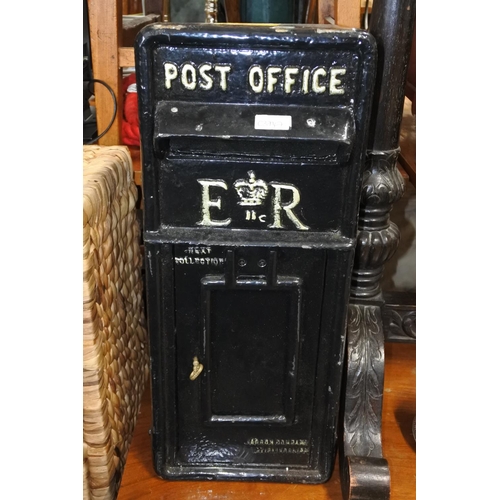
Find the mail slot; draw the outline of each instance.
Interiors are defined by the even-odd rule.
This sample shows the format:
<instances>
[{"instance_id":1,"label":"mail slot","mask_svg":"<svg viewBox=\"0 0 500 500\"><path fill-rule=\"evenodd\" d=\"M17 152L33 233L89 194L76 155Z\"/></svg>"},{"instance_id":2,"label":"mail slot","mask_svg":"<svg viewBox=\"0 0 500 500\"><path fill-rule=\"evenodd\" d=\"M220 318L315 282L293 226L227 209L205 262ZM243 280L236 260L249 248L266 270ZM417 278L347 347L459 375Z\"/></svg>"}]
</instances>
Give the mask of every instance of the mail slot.
<instances>
[{"instance_id":1,"label":"mail slot","mask_svg":"<svg viewBox=\"0 0 500 500\"><path fill-rule=\"evenodd\" d=\"M363 162L374 77L376 52L374 40L367 32L314 26L197 24L190 25L160 24L144 28L135 43L142 147L147 308L150 339L153 417L151 433L154 466L157 474L166 479L220 479L316 483L328 480L334 464L345 336L346 315L356 235Z\"/></svg>"}]
</instances>

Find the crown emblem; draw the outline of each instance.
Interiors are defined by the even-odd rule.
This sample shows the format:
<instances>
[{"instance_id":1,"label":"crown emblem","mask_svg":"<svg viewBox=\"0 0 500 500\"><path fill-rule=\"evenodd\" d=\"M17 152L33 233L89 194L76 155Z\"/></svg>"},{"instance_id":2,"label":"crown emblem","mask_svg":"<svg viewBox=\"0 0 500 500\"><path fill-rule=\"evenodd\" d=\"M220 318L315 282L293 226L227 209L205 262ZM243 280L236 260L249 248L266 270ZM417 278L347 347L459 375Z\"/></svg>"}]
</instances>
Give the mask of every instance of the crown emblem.
<instances>
[{"instance_id":1,"label":"crown emblem","mask_svg":"<svg viewBox=\"0 0 500 500\"><path fill-rule=\"evenodd\" d=\"M268 186L266 182L261 179L256 179L254 171L248 171L249 180L239 179L234 183L234 187L240 199L237 203L241 206L257 206L263 203L268 193Z\"/></svg>"}]
</instances>

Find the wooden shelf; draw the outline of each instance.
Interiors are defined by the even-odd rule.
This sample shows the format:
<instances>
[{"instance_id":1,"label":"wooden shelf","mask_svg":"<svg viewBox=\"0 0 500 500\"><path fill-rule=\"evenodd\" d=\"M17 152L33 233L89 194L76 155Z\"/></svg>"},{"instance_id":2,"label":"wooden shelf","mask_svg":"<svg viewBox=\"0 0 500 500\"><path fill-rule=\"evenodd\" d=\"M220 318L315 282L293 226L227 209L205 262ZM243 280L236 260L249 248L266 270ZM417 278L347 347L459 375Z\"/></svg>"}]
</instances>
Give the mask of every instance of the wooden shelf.
<instances>
[{"instance_id":1,"label":"wooden shelf","mask_svg":"<svg viewBox=\"0 0 500 500\"><path fill-rule=\"evenodd\" d=\"M323 500L342 499L341 494L338 461L331 479L326 484L314 485L241 482L181 481L166 481L157 477L152 466L152 455L149 431L151 420L151 406L150 391L146 390L142 402L131 447L128 456L117 500L163 499L168 500L263 500L276 500L280 499L293 500ZM388 343L385 347L386 366L382 429L383 454L389 463L391 475L391 500L416 500L416 445L412 435L412 424L416 411L416 344L400 344Z\"/></svg>"}]
</instances>

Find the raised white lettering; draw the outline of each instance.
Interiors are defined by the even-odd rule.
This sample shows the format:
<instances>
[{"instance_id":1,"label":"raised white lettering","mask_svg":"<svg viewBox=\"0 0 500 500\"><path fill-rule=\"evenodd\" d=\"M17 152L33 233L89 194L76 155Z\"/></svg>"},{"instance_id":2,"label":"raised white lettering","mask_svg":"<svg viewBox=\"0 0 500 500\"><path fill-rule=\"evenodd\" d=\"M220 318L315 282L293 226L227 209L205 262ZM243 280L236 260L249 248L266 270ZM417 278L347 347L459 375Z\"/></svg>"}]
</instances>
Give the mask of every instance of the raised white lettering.
<instances>
[{"instance_id":1,"label":"raised white lettering","mask_svg":"<svg viewBox=\"0 0 500 500\"><path fill-rule=\"evenodd\" d=\"M269 66L267 69L267 91L268 93L272 93L278 80L278 79L274 76L279 74L283 71L281 67Z\"/></svg>"},{"instance_id":2,"label":"raised white lettering","mask_svg":"<svg viewBox=\"0 0 500 500\"><path fill-rule=\"evenodd\" d=\"M170 63L166 62L164 66L165 72L165 85L168 90L169 88L170 90L172 81L176 79L178 76L178 69L176 65L172 63Z\"/></svg>"},{"instance_id":3,"label":"raised white lettering","mask_svg":"<svg viewBox=\"0 0 500 500\"><path fill-rule=\"evenodd\" d=\"M228 87L228 75L231 69L231 65L215 65L214 68L215 71L219 72L220 76L220 88L225 91Z\"/></svg>"},{"instance_id":4,"label":"raised white lettering","mask_svg":"<svg viewBox=\"0 0 500 500\"><path fill-rule=\"evenodd\" d=\"M253 93L259 94L265 91L270 94L281 92L286 95L297 93L308 94L312 92L316 94L342 95L346 92L342 81L338 77L347 73L346 68L318 66L312 70L308 67L290 66L283 67L278 65L262 66L256 64L249 68L247 76L249 88ZM233 68L229 63L222 64L202 63L198 65L188 61L179 66L171 62L164 62L165 80L165 89L171 89L175 80L179 79L178 85L182 88L193 91L199 88L203 90L211 90L217 88L226 92L229 88L229 76Z\"/></svg>"},{"instance_id":5,"label":"raised white lettering","mask_svg":"<svg viewBox=\"0 0 500 500\"><path fill-rule=\"evenodd\" d=\"M212 69L212 65L207 63L205 64L200 65L199 70L200 76L202 80L202 82L200 82L200 87L205 90L209 90L213 88L213 79L211 75L207 74L207 71L209 71Z\"/></svg>"},{"instance_id":6,"label":"raised white lettering","mask_svg":"<svg viewBox=\"0 0 500 500\"><path fill-rule=\"evenodd\" d=\"M326 90L326 86L319 83L319 78L320 76L325 77L327 73L326 74L326 70L322 67L318 67L313 70L312 75L312 90L316 93L320 94L325 92Z\"/></svg>"},{"instance_id":7,"label":"raised white lettering","mask_svg":"<svg viewBox=\"0 0 500 500\"><path fill-rule=\"evenodd\" d=\"M335 77L338 75L343 75L347 72L345 68L333 68L333 66L330 70L330 76L329 91L330 95L339 94L344 94L344 89L338 87L342 82Z\"/></svg>"},{"instance_id":8,"label":"raised white lettering","mask_svg":"<svg viewBox=\"0 0 500 500\"><path fill-rule=\"evenodd\" d=\"M190 63L186 63L182 66L181 73L181 81L184 87L189 90L195 90L197 85L197 77L196 68Z\"/></svg>"},{"instance_id":9,"label":"raised white lettering","mask_svg":"<svg viewBox=\"0 0 500 500\"><path fill-rule=\"evenodd\" d=\"M297 229L304 230L310 229L309 227L302 223L292 211L300 202L300 193L298 189L291 184L271 182L269 184L274 188L273 205L273 223L268 226L270 228L284 228L281 218L282 211L284 211L288 218L295 225ZM282 190L291 191L292 195L292 199L288 204L284 204L282 198Z\"/></svg>"},{"instance_id":10,"label":"raised white lettering","mask_svg":"<svg viewBox=\"0 0 500 500\"><path fill-rule=\"evenodd\" d=\"M302 91L304 94L308 94L309 92L309 85L310 71L309 69L305 69L303 72L302 81Z\"/></svg>"},{"instance_id":11,"label":"raised white lettering","mask_svg":"<svg viewBox=\"0 0 500 500\"><path fill-rule=\"evenodd\" d=\"M300 72L298 67L286 67L285 70L284 74L285 78L285 86L284 84L285 93L291 93L293 85L296 83L296 79L292 77L294 76L292 75L296 75Z\"/></svg>"},{"instance_id":12,"label":"raised white lettering","mask_svg":"<svg viewBox=\"0 0 500 500\"><path fill-rule=\"evenodd\" d=\"M228 226L231 222L230 218L223 220L211 220L210 208L214 208L221 209L221 197L219 196L214 199L210 198L210 187L219 187L225 190L229 189L227 185L223 180L202 179L198 179L198 183L200 183L202 187L202 194L201 213L202 217L201 221L197 222L197 225L208 226Z\"/></svg>"},{"instance_id":13,"label":"raised white lettering","mask_svg":"<svg viewBox=\"0 0 500 500\"><path fill-rule=\"evenodd\" d=\"M259 66L254 66L250 68L248 76L249 83L252 89L256 93L262 93L264 86L264 76L262 68Z\"/></svg>"}]
</instances>

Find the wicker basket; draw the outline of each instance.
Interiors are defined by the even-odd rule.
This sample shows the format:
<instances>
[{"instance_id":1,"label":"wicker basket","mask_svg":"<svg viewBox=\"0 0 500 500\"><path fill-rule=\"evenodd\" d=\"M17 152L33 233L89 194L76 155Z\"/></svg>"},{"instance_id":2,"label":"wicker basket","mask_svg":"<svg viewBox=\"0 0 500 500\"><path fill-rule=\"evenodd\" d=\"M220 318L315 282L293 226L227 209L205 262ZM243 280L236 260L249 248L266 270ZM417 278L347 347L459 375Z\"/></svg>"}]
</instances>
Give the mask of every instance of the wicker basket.
<instances>
[{"instance_id":1,"label":"wicker basket","mask_svg":"<svg viewBox=\"0 0 500 500\"><path fill-rule=\"evenodd\" d=\"M83 483L84 499L116 499L120 482L148 373L148 349L145 325L141 275L141 257L139 243L139 227L136 214L137 189L132 180L132 162L128 148L119 146L113 147L84 146L83 153L83 450Z\"/></svg>"}]
</instances>

